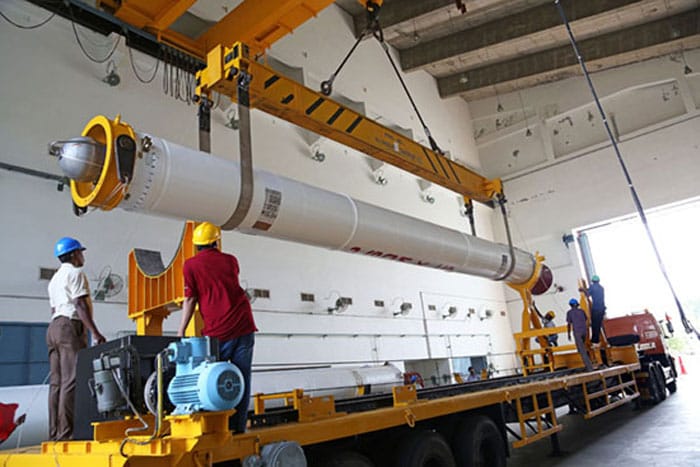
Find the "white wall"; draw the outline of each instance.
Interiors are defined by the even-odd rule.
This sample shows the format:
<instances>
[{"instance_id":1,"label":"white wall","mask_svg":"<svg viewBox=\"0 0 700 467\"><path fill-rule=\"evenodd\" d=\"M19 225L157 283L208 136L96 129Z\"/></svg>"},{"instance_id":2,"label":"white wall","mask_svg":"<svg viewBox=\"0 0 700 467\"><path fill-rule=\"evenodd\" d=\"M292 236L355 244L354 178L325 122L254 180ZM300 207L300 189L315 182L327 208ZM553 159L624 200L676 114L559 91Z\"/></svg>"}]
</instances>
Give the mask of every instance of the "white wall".
<instances>
[{"instance_id":1,"label":"white wall","mask_svg":"<svg viewBox=\"0 0 700 467\"><path fill-rule=\"evenodd\" d=\"M472 345L474 335L490 335L490 352L505 355L514 350L506 315L503 285L485 280L273 240L225 232L224 249L238 256L247 287L270 289L271 298L254 302L255 315L260 331L255 356L256 365L295 364L317 362L382 362L386 360L423 359L436 355L466 356L487 354L485 347ZM122 84L113 88L102 82L106 66L93 64L84 57L75 42L69 22L57 17L39 30L23 31L0 21L0 82L4 83L0 98L0 161L59 174L55 162L45 155L48 141L77 135L92 116L100 113L112 117L119 113L134 127L190 147L198 145L196 108L162 95L160 73L150 86L137 82L130 68L127 50L121 43L114 58ZM71 214L69 191L57 192L56 183L0 170L0 217L4 220L0 256L5 274L0 276L0 313L6 321L47 321L46 281L38 280L38 267L56 267L51 246L61 235L75 235L88 246L86 272L93 281L106 267L125 278L128 249L135 247L161 250L167 263L180 236L181 222L115 211L108 214L97 210L79 219ZM274 172L452 228L468 231L468 221L459 215L458 195L436 187L431 189L437 201L432 205L421 201L416 178L391 167L383 169L390 183L384 187L374 183L365 156L326 140L320 143L327 156L325 163L314 162L300 129L254 110L253 115L254 165ZM367 104L369 114L422 133L380 47L373 42L363 43L335 84L336 92ZM353 43L350 18L333 5L272 48L271 55L287 63L304 68L308 82L324 80ZM421 71L404 77L440 145L463 163L479 166L467 106L458 98L440 101L433 78ZM97 324L110 337L135 327L126 319L126 291L95 307ZM224 127L223 111L214 110L212 151L225 157L237 158L237 133ZM19 2L5 2L2 9L18 21L33 25L48 13ZM79 30L90 53L101 58L109 49L110 39ZM352 297L354 304L341 315L328 315L326 309L339 295ZM479 235L491 238L491 211L480 206L477 214ZM466 318L469 307L497 311L490 320ZM460 308L457 316L443 320L439 311L449 302ZM414 304L409 316L393 317L393 313L404 300ZM135 53L145 76L154 60ZM316 304L302 304L299 292L315 293ZM166 330L176 330L178 314L166 321ZM383 308L373 307L375 298L386 301ZM512 359L503 362L512 368Z\"/></svg>"},{"instance_id":2,"label":"white wall","mask_svg":"<svg viewBox=\"0 0 700 467\"><path fill-rule=\"evenodd\" d=\"M564 292L538 298L541 309L566 310L569 297L578 296L576 281L582 274L574 244L567 250L561 236L576 228L635 212L635 207L620 166L603 130L602 123L583 76L511 94L470 103L482 166L487 175L503 177L513 235L518 245L531 251L538 250L548 258L547 262L553 269L556 283L566 287ZM619 146L641 200L647 209L700 195L700 111L700 50L684 52L686 62L697 72L684 75L683 57L678 54L591 75L610 122L615 124L621 141ZM513 329L520 329L519 302L509 292L508 297ZM525 136L528 125L533 133L530 137ZM495 228L496 235L501 236L502 228ZM499 100L504 109L497 112ZM502 222L495 218L496 226Z\"/></svg>"}]
</instances>

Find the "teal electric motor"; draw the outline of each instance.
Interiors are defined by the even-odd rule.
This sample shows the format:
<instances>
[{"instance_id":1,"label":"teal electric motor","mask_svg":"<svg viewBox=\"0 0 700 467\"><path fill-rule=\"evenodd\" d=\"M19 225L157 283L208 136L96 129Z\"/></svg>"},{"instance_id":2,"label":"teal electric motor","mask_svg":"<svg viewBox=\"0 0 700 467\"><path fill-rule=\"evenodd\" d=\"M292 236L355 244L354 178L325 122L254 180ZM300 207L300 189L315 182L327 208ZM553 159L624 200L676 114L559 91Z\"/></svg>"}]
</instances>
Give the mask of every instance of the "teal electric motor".
<instances>
[{"instance_id":1,"label":"teal electric motor","mask_svg":"<svg viewBox=\"0 0 700 467\"><path fill-rule=\"evenodd\" d=\"M232 409L238 405L244 393L244 379L239 369L231 363L215 361L215 357L210 354L210 341L208 337L195 337L191 338L183 338L179 341L171 343L168 347L168 360L176 365L176 372L166 391L172 403L176 406L172 414L188 414L201 411L222 411Z\"/></svg>"}]
</instances>

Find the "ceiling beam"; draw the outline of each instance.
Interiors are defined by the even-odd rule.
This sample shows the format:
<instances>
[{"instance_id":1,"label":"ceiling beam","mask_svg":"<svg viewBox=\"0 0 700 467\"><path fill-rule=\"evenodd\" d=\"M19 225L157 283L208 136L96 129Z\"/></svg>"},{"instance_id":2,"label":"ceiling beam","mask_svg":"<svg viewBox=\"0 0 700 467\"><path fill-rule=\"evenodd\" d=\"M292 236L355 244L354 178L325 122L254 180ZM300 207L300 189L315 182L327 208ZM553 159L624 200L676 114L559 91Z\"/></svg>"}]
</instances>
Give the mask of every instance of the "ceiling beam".
<instances>
[{"instance_id":1,"label":"ceiling beam","mask_svg":"<svg viewBox=\"0 0 700 467\"><path fill-rule=\"evenodd\" d=\"M442 98L459 94L468 99L482 98L502 92L506 87L511 91L534 85L566 78L577 73L578 62L571 46L567 44L556 48L471 70L438 79L439 92ZM694 43L695 36L700 35L700 7L692 11L585 40L579 42L580 53L588 63L598 62L595 67L590 67L592 71L635 62L654 57L649 52L675 47L679 50L684 39Z\"/></svg>"},{"instance_id":2,"label":"ceiling beam","mask_svg":"<svg viewBox=\"0 0 700 467\"><path fill-rule=\"evenodd\" d=\"M568 39L556 6L552 2L469 29L461 31L399 51L403 71L426 69L439 77L473 68L475 64L482 66L550 48L566 43ZM583 39L679 13L697 7L698 0L587 0L583 2L568 0L562 3L576 36Z\"/></svg>"},{"instance_id":3,"label":"ceiling beam","mask_svg":"<svg viewBox=\"0 0 700 467\"><path fill-rule=\"evenodd\" d=\"M466 13L461 12L457 7L455 0L430 0L424 1L388 0L383 3L379 16L379 21L382 28L384 39L397 49L403 49L413 46L418 42L425 42L445 35L446 31L458 31L474 27L500 17L530 8L535 5L553 1L551 0L462 0ZM366 14L362 12L353 14L354 29L356 37L366 28Z\"/></svg>"}]
</instances>

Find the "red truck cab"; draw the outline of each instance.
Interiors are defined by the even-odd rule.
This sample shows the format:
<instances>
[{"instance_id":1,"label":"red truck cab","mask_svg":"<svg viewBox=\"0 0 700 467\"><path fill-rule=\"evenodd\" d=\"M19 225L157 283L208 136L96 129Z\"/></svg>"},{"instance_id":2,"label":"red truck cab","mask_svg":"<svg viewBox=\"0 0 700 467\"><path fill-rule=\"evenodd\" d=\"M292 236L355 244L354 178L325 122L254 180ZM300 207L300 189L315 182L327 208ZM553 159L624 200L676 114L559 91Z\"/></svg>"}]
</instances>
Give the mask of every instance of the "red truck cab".
<instances>
[{"instance_id":1,"label":"red truck cab","mask_svg":"<svg viewBox=\"0 0 700 467\"><path fill-rule=\"evenodd\" d=\"M676 379L677 375L674 359L670 353L665 341L665 334L655 316L647 310L623 316L604 320L603 325L606 338L609 344L613 346L634 344L638 352L642 369L636 377L642 384L644 398L654 403L658 403L666 398L666 388L671 393L676 392Z\"/></svg>"},{"instance_id":2,"label":"red truck cab","mask_svg":"<svg viewBox=\"0 0 700 467\"><path fill-rule=\"evenodd\" d=\"M669 354L664 338L663 330L652 313L647 310L624 316L604 320L604 329L606 337L611 344L621 345L623 339L628 343L635 343L638 351L645 356L651 356L655 355L660 356ZM637 338L631 336L638 336L638 341Z\"/></svg>"}]
</instances>

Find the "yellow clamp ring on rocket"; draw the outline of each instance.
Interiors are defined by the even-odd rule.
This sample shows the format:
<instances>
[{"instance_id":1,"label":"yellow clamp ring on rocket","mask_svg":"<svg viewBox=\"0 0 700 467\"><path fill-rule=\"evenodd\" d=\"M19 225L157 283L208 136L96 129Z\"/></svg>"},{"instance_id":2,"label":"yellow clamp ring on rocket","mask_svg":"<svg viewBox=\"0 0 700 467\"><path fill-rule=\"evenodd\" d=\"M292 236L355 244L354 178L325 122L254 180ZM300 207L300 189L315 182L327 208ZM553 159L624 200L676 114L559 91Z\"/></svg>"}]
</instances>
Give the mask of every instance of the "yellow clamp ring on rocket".
<instances>
[{"instance_id":1,"label":"yellow clamp ring on rocket","mask_svg":"<svg viewBox=\"0 0 700 467\"><path fill-rule=\"evenodd\" d=\"M85 208L89 206L98 207L104 210L110 210L117 206L123 200L125 184L120 181L115 158L115 140L122 135L128 135L133 142L135 138L134 131L128 124L121 122L119 114L113 121L102 115L97 115L89 122L83 130L82 135L93 139L98 143L104 146L105 150L104 162L99 177L96 182L90 181L84 182L71 180L71 192L74 203L81 208Z\"/></svg>"}]
</instances>

